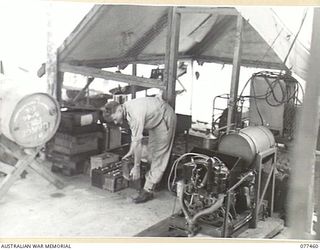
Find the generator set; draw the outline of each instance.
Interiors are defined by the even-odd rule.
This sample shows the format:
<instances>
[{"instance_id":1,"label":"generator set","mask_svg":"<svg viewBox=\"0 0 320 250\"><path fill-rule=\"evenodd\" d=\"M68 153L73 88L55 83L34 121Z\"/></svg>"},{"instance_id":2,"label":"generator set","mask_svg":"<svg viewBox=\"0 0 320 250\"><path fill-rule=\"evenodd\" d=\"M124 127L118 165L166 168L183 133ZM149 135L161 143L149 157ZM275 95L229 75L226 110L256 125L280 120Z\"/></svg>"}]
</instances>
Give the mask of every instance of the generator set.
<instances>
[{"instance_id":1,"label":"generator set","mask_svg":"<svg viewBox=\"0 0 320 250\"><path fill-rule=\"evenodd\" d=\"M236 237L245 229L249 227L256 227L259 220L272 215L273 211L273 197L266 199L265 194L269 187L274 193L274 187L276 152L274 137L268 129L262 126L248 127L224 136L219 144L218 151L212 151L207 149L195 148L190 152L179 157L173 164L168 180L168 189L176 193L180 206L180 211L172 216L169 229L181 231L187 235L192 236L198 233L215 237Z\"/></svg>"}]
</instances>

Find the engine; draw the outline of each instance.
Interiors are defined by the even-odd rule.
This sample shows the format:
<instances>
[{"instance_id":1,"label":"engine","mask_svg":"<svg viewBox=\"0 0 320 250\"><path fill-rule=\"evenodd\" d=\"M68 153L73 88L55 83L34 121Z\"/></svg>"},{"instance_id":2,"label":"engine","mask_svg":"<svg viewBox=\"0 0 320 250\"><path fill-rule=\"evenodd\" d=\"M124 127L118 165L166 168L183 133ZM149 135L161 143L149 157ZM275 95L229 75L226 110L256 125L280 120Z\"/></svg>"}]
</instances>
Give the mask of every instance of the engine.
<instances>
[{"instance_id":1,"label":"engine","mask_svg":"<svg viewBox=\"0 0 320 250\"><path fill-rule=\"evenodd\" d=\"M170 179L174 176L170 186L175 189L181 208L180 218L184 218L186 226L181 225L189 236L196 234L203 225L216 228L216 236L222 236L225 231L230 233L241 227L243 223L247 223L250 218L254 197L253 189L254 183L254 175L253 171L247 171L240 174L237 172L235 177L235 171L228 168L224 162L217 157L210 157L205 155L194 153L187 153L179 158L175 163ZM176 176L179 170L182 177L178 180Z\"/></svg>"},{"instance_id":2,"label":"engine","mask_svg":"<svg viewBox=\"0 0 320 250\"><path fill-rule=\"evenodd\" d=\"M227 183L229 175L229 171L223 162L217 160L212 158L208 158L208 160L203 159L199 159L195 160L192 158L190 162L184 164L184 185L183 195L184 201L188 209L191 214L195 214L199 211L209 207L216 202L218 194L225 193L227 188ZM181 182L177 185L183 185ZM180 196L183 193L179 193ZM181 189L178 190L181 192Z\"/></svg>"},{"instance_id":3,"label":"engine","mask_svg":"<svg viewBox=\"0 0 320 250\"><path fill-rule=\"evenodd\" d=\"M176 192L181 208L181 212L179 216L173 217L172 227L182 229L190 236L195 234L201 228L209 228L210 236L225 237L236 236L244 225L251 223L252 227L256 227L258 220L272 213L273 200L269 200L264 197L268 186L274 190L271 180L274 174L276 149L274 145L274 139L270 131L266 128L260 126L256 127L248 127L237 132L232 133L224 137L219 144L219 150L217 152L199 148L181 156L174 162L168 181L168 186L169 190ZM266 185L262 185L262 173L267 173L267 177L263 181Z\"/></svg>"}]
</instances>

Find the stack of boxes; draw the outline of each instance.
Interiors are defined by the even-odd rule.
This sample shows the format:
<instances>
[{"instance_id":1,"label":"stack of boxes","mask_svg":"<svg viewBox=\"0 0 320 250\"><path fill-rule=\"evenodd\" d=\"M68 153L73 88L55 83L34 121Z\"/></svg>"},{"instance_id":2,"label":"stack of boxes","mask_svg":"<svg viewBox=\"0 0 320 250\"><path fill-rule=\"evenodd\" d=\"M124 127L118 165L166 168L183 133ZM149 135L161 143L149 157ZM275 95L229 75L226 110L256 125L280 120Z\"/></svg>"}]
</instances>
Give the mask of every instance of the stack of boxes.
<instances>
[{"instance_id":1,"label":"stack of boxes","mask_svg":"<svg viewBox=\"0 0 320 250\"><path fill-rule=\"evenodd\" d=\"M61 123L57 133L47 146L47 159L52 162L52 171L58 172L62 172L62 174L69 176L85 172L88 167L89 169L89 162L90 156L95 155L101 152L104 138L103 134L104 128L101 124L97 124L99 117L99 111L94 111L72 110L70 111L62 112Z\"/></svg>"}]
</instances>

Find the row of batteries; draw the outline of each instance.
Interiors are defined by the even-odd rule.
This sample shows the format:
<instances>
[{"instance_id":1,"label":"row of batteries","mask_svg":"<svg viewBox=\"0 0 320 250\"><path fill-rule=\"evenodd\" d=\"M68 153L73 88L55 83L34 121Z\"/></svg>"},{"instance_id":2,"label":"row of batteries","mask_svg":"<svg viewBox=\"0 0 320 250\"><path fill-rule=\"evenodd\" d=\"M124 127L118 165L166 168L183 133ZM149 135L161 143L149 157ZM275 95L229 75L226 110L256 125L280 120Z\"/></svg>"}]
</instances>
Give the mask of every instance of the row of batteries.
<instances>
[{"instance_id":1,"label":"row of batteries","mask_svg":"<svg viewBox=\"0 0 320 250\"><path fill-rule=\"evenodd\" d=\"M109 177L117 177L122 176L126 179L129 180L129 175L130 171L133 166L133 159L124 159L122 160L117 162L113 162L106 165L107 166L100 167L94 170L94 171L98 171L101 174L105 175Z\"/></svg>"}]
</instances>

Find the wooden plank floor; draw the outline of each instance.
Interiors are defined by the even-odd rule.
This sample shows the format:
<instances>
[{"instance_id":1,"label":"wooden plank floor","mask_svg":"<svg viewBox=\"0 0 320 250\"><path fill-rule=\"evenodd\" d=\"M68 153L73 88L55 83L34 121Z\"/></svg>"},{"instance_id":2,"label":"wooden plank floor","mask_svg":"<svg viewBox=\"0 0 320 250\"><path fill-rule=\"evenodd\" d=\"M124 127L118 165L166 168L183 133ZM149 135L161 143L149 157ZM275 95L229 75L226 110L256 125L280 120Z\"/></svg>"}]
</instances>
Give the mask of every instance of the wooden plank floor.
<instances>
[{"instance_id":1,"label":"wooden plank floor","mask_svg":"<svg viewBox=\"0 0 320 250\"><path fill-rule=\"evenodd\" d=\"M284 229L284 225L283 220L277 218L273 218L269 217L263 221L259 221L256 229L248 228L237 237L238 238L264 239L269 239L275 236ZM169 217L135 235L137 237L186 237L187 235L180 231L168 231L171 219ZM194 237L210 237L210 236L202 234L201 232Z\"/></svg>"},{"instance_id":2,"label":"wooden plank floor","mask_svg":"<svg viewBox=\"0 0 320 250\"><path fill-rule=\"evenodd\" d=\"M249 228L239 235L239 238L244 238L263 239L269 239L274 237L275 236L284 229L284 223L282 219L269 217L263 221L259 221L257 225L257 228Z\"/></svg>"}]
</instances>

